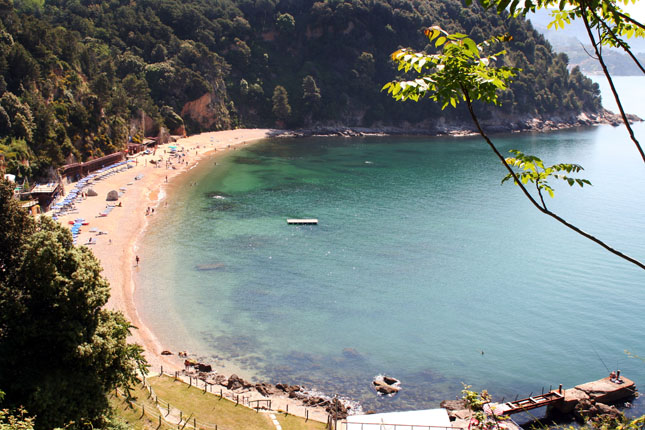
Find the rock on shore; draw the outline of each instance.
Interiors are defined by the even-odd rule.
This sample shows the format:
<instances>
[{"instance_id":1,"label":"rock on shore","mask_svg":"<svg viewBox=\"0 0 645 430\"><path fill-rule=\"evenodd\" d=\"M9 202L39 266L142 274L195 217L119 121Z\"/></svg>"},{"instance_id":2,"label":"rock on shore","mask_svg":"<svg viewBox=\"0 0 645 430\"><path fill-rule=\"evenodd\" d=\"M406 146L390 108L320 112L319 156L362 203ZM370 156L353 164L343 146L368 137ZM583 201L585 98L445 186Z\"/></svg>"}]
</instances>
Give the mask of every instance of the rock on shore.
<instances>
[{"instance_id":1,"label":"rock on shore","mask_svg":"<svg viewBox=\"0 0 645 430\"><path fill-rule=\"evenodd\" d=\"M299 137L322 136L356 137L367 136L402 135L464 136L475 135L477 131L472 121L450 122L442 118L438 120L431 119L415 124L404 124L400 126L393 126L351 127L340 124L334 125L322 125L295 130L283 131L277 137ZM507 115L497 111L489 118L479 120L486 133L530 132L541 132L558 130L577 127L605 124L616 126L622 125L622 118L617 114L604 109L598 113L585 112L575 115L564 113L557 115L544 116L518 115ZM635 115L627 114L628 119L632 122L638 122L643 120Z\"/></svg>"}]
</instances>

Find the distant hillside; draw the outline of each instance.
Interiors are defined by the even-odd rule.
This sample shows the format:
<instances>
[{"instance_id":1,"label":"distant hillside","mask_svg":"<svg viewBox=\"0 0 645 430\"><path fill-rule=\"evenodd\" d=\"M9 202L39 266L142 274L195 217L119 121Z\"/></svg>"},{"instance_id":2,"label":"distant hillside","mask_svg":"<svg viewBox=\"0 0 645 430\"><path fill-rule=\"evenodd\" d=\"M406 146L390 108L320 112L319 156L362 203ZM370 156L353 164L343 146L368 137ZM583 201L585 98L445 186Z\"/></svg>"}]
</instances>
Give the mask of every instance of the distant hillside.
<instances>
[{"instance_id":1,"label":"distant hillside","mask_svg":"<svg viewBox=\"0 0 645 430\"><path fill-rule=\"evenodd\" d=\"M479 42L493 34L509 33L514 37L504 61L524 70L504 96L500 114L528 117L574 115L582 111L595 112L600 109L598 89L576 69L569 73L566 56L553 54L550 45L528 22L500 17L476 7L464 8L459 0L136 0L0 0L0 152L5 155L8 170L21 176L46 175L49 168L73 159L81 160L122 149L130 136L156 135L162 126L174 133L256 126L304 127L317 125L380 126L467 121L466 110L444 111L431 102L397 104L379 89L397 74L389 59L390 53L402 46L432 50L420 29L436 23L450 31L466 32ZM490 107L478 106L483 117L498 118ZM141 130L141 118L146 118L146 131Z\"/></svg>"},{"instance_id":2,"label":"distant hillside","mask_svg":"<svg viewBox=\"0 0 645 430\"><path fill-rule=\"evenodd\" d=\"M552 45L555 51L566 53L569 58L570 67L579 66L582 72L586 74L601 74L602 70L598 62L589 55L593 50L582 22L574 21L563 29L547 29L548 24L552 21L548 10L538 10L535 14L531 15L530 20L537 30L545 36ZM612 74L625 76L642 75L640 70L622 49L604 47L604 57L609 70ZM641 62L645 64L645 39L634 39L627 40L633 52Z\"/></svg>"}]
</instances>

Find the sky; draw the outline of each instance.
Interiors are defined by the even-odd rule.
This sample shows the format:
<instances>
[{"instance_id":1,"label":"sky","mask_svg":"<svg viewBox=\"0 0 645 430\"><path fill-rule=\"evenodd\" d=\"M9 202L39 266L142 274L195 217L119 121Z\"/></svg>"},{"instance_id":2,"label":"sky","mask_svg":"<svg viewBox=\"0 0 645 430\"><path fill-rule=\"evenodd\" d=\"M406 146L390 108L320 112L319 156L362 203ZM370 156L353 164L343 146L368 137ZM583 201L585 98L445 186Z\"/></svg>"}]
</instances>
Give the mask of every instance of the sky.
<instances>
[{"instance_id":1,"label":"sky","mask_svg":"<svg viewBox=\"0 0 645 430\"><path fill-rule=\"evenodd\" d=\"M627 11L633 18L641 22L645 21L645 1L641 0L635 4L631 4L627 6L620 4L620 7Z\"/></svg>"}]
</instances>

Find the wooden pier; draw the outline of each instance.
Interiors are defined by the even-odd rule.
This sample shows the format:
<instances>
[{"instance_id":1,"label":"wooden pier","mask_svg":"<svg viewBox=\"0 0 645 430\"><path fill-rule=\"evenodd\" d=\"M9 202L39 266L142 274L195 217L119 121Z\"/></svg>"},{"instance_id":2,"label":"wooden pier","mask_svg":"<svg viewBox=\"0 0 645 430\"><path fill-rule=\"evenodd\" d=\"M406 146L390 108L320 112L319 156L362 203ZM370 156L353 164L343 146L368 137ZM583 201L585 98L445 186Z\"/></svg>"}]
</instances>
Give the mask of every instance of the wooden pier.
<instances>
[{"instance_id":1,"label":"wooden pier","mask_svg":"<svg viewBox=\"0 0 645 430\"><path fill-rule=\"evenodd\" d=\"M610 404L634 396L636 389L634 382L624 377L608 377L564 390L561 385L558 389L544 394L532 396L523 399L501 403L487 403L484 407L484 411L498 415L509 415L546 406L548 407L547 413L569 414L573 412L577 404L584 400L590 400L601 403Z\"/></svg>"},{"instance_id":2,"label":"wooden pier","mask_svg":"<svg viewBox=\"0 0 645 430\"><path fill-rule=\"evenodd\" d=\"M317 225L318 223L318 219L287 219L287 223L291 225Z\"/></svg>"},{"instance_id":3,"label":"wooden pier","mask_svg":"<svg viewBox=\"0 0 645 430\"><path fill-rule=\"evenodd\" d=\"M492 403L487 404L484 409L494 413L497 415L509 415L534 409L555 404L563 401L565 395L558 391L552 391L547 393L509 402L492 404Z\"/></svg>"}]
</instances>

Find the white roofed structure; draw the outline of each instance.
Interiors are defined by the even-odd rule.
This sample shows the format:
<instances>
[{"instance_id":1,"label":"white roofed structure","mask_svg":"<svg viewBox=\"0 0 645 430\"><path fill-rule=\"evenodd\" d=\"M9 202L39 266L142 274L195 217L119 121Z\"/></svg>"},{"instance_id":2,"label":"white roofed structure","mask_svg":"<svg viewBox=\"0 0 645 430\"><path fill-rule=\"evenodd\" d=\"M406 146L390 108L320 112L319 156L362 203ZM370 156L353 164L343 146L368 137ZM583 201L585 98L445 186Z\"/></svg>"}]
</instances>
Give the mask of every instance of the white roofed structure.
<instances>
[{"instance_id":1,"label":"white roofed structure","mask_svg":"<svg viewBox=\"0 0 645 430\"><path fill-rule=\"evenodd\" d=\"M349 416L343 423L346 430L449 430L454 429L450 420L446 408L425 410L396 412Z\"/></svg>"}]
</instances>

